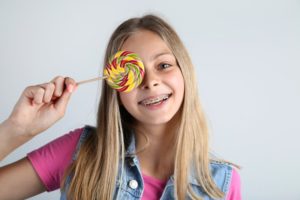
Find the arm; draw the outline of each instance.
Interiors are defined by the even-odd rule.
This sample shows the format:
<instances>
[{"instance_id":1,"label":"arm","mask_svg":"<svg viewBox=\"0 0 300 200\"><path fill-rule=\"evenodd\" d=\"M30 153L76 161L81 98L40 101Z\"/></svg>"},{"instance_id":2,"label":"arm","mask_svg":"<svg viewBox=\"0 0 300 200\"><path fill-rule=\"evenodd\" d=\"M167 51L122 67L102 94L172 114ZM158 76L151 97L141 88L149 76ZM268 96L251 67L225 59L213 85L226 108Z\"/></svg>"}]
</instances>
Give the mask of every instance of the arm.
<instances>
[{"instance_id":1,"label":"arm","mask_svg":"<svg viewBox=\"0 0 300 200\"><path fill-rule=\"evenodd\" d=\"M26 136L18 135L18 131L16 130L16 126L13 125L11 121L7 120L0 124L0 143L1 141L0 148L0 161L7 155L19 146L29 140L30 140L31 137L30 136Z\"/></svg>"},{"instance_id":2,"label":"arm","mask_svg":"<svg viewBox=\"0 0 300 200\"><path fill-rule=\"evenodd\" d=\"M41 181L34 170L31 164L27 158L22 159L9 165L0 168L0 199L8 199L12 200L16 199L25 199L27 198L43 192L46 190Z\"/></svg>"},{"instance_id":3,"label":"arm","mask_svg":"<svg viewBox=\"0 0 300 200\"><path fill-rule=\"evenodd\" d=\"M57 121L63 117L66 109L67 104L71 95L72 90L76 84L74 80L70 78L57 77L48 83L27 87L16 104L9 118L0 124L0 161L6 157L11 152L38 134L49 128ZM0 199L22 199L39 193L45 191L45 189L32 166L28 160L25 158L12 164L0 168Z\"/></svg>"}]
</instances>

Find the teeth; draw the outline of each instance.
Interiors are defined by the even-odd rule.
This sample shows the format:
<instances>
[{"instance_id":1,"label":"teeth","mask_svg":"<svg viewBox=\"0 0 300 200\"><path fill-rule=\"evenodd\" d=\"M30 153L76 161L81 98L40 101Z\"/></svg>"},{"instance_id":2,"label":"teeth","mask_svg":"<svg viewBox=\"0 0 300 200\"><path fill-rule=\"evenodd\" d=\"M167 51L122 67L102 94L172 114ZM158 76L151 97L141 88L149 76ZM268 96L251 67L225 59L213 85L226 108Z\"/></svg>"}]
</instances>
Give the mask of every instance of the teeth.
<instances>
[{"instance_id":1,"label":"teeth","mask_svg":"<svg viewBox=\"0 0 300 200\"><path fill-rule=\"evenodd\" d=\"M156 98L150 99L145 100L141 102L143 105L148 105L157 103L163 100L165 100L169 98L169 95L167 94L165 95L163 95Z\"/></svg>"}]
</instances>

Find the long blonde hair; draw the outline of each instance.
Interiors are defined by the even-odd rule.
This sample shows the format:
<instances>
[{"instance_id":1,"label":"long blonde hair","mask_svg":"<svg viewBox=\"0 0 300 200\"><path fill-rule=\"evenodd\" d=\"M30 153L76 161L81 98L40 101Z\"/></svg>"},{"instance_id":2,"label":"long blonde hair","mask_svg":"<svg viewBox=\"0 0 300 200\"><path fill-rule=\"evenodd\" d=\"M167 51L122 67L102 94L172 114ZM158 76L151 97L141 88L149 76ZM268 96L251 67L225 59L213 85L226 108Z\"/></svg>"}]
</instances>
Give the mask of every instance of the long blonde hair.
<instances>
[{"instance_id":1,"label":"long blonde hair","mask_svg":"<svg viewBox=\"0 0 300 200\"><path fill-rule=\"evenodd\" d=\"M202 199L198 196L196 196L188 182L188 177L191 167L194 167L200 184L205 192L212 198L221 198L225 195L216 186L211 176L209 168L210 161L209 154L208 129L204 114L200 103L193 65L188 53L180 39L172 27L159 17L152 15L147 15L140 18L133 18L124 22L115 30L110 39L105 53L104 64L108 62L109 57L121 48L127 38L137 31L142 29L151 31L159 35L168 46L174 55L181 70L184 80L185 89L184 98L180 111L179 127L176 142L176 149L174 170L175 188L175 197L180 200L185 198L187 194L193 199ZM65 176L72 175L72 179L67 192L68 198L76 200L89 199L87 200L112 199L114 194L120 161L124 159L125 146L124 141L128 136L133 120L129 113L119 105L118 96L117 92L110 88L103 80L102 91L98 113L96 133L90 135L80 148L77 158L70 167Z\"/></svg>"}]
</instances>

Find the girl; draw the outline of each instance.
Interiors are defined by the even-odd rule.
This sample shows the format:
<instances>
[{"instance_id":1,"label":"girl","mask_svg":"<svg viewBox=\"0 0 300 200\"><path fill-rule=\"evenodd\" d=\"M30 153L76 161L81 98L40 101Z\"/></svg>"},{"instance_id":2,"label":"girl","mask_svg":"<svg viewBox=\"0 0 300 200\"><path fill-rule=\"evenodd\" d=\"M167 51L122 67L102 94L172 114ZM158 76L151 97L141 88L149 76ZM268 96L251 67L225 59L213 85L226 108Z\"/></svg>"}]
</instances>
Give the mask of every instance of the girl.
<instances>
[{"instance_id":1,"label":"girl","mask_svg":"<svg viewBox=\"0 0 300 200\"><path fill-rule=\"evenodd\" d=\"M145 66L145 76L141 86L128 93L119 93L109 87L104 80L98 113L97 128L88 126L75 130L32 152L25 158L10 165L0 168L0 199L23 199L45 191L50 191L61 188L61 199L89 200L94 199L225 199L240 199L240 187L239 176L235 168L231 165L213 158L209 153L208 138L208 127L198 98L194 69L187 51L176 33L167 23L157 16L147 15L140 18L133 18L126 21L119 26L112 35L107 47L104 63L108 63L108 58L118 50L127 50L137 53L142 59ZM72 78L57 77L48 83L29 87L25 89L9 118L0 125L0 159L4 158L11 151L48 128L64 115L67 104L72 92L77 88L76 83Z\"/></svg>"}]
</instances>

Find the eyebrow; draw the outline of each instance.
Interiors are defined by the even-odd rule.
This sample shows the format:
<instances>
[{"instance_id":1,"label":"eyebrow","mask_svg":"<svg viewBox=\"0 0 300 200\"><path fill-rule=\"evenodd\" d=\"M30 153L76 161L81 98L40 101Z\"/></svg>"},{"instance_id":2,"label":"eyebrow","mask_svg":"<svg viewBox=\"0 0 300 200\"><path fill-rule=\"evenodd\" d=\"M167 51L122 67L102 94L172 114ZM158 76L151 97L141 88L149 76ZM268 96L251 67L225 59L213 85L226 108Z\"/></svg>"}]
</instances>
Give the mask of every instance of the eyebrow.
<instances>
[{"instance_id":1,"label":"eyebrow","mask_svg":"<svg viewBox=\"0 0 300 200\"><path fill-rule=\"evenodd\" d=\"M151 56L151 60L154 60L159 57L165 55L169 55L173 56L173 54L169 52L162 52L160 53L159 53L155 55L152 57Z\"/></svg>"}]
</instances>

